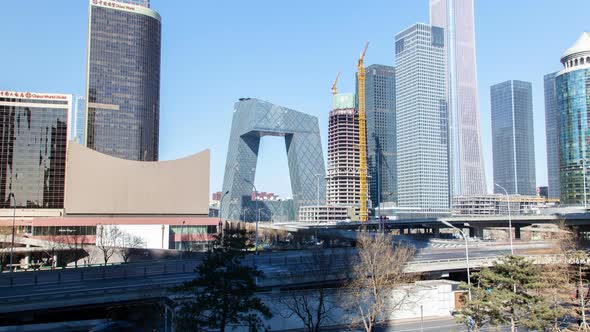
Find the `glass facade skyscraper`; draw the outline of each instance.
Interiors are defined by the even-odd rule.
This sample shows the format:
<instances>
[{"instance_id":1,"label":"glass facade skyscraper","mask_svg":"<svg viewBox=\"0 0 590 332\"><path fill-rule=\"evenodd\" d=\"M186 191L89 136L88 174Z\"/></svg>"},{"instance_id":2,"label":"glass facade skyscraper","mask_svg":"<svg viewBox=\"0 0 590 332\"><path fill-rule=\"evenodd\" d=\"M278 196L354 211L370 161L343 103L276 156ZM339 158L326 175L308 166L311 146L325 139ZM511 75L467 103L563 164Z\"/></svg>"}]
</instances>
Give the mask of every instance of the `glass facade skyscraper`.
<instances>
[{"instance_id":1,"label":"glass facade skyscraper","mask_svg":"<svg viewBox=\"0 0 590 332\"><path fill-rule=\"evenodd\" d=\"M396 84L394 67L375 64L366 68L366 103L367 149L370 198L375 207L380 202L397 202L397 174L396 123L395 94Z\"/></svg>"},{"instance_id":2,"label":"glass facade skyscraper","mask_svg":"<svg viewBox=\"0 0 590 332\"><path fill-rule=\"evenodd\" d=\"M446 66L444 29L424 24L416 24L395 35L396 73L396 105L398 206L415 210L422 215L447 214L450 210L449 154L448 135L448 119L446 81Z\"/></svg>"},{"instance_id":3,"label":"glass facade skyscraper","mask_svg":"<svg viewBox=\"0 0 590 332\"><path fill-rule=\"evenodd\" d=\"M536 185L535 162L533 120L532 87L531 83L520 81L512 80L491 86L491 108L494 182L505 188L508 194L536 195ZM494 193L503 194L503 190L494 185Z\"/></svg>"},{"instance_id":4,"label":"glass facade skyscraper","mask_svg":"<svg viewBox=\"0 0 590 332\"><path fill-rule=\"evenodd\" d=\"M130 160L145 161L158 161L159 133L159 106L161 39L161 23L159 14L151 9L147 0L90 0L89 19L86 99L87 103L85 140L88 147L109 155Z\"/></svg>"},{"instance_id":5,"label":"glass facade skyscraper","mask_svg":"<svg viewBox=\"0 0 590 332\"><path fill-rule=\"evenodd\" d=\"M577 42L562 55L561 62L565 68L556 75L556 86L559 127L559 162L561 193L561 203L567 205L586 205L590 198L588 188L590 179L588 169L590 161L589 155L590 139L590 33L584 32Z\"/></svg>"},{"instance_id":6,"label":"glass facade skyscraper","mask_svg":"<svg viewBox=\"0 0 590 332\"><path fill-rule=\"evenodd\" d=\"M300 206L307 206L324 204L326 195L324 179L326 175L322 150L318 119L313 116L263 101L251 98L243 98L235 104L228 148L223 186L223 192L229 192L221 204L221 214L223 219L240 220L255 220L246 218L247 216L256 217L258 209L264 208L266 212L262 214L260 218L270 219L277 219L271 215L270 207L265 207L263 202L252 200L258 155L261 136L278 136L284 138L288 162L293 200L293 204L288 206L293 210L280 209L276 211L287 215L277 216L279 220L292 216L296 216Z\"/></svg>"},{"instance_id":7,"label":"glass facade skyscraper","mask_svg":"<svg viewBox=\"0 0 590 332\"><path fill-rule=\"evenodd\" d=\"M559 129L558 122L559 122L557 101L556 84L555 80L557 73L552 73L544 76L544 89L545 111L546 144L548 180L548 198L560 199L559 160Z\"/></svg>"},{"instance_id":8,"label":"glass facade skyscraper","mask_svg":"<svg viewBox=\"0 0 590 332\"><path fill-rule=\"evenodd\" d=\"M480 132L480 116L478 106L478 99L474 15L474 0L430 0L430 24L445 29L447 65L446 77L448 86L448 95L450 142L451 182L454 195L477 195L487 193Z\"/></svg>"},{"instance_id":9,"label":"glass facade skyscraper","mask_svg":"<svg viewBox=\"0 0 590 332\"><path fill-rule=\"evenodd\" d=\"M73 100L73 110L70 118L72 126L70 131L71 133L71 138L69 139L76 141L78 144L85 145L84 137L84 133L86 126L85 115L86 117L86 105L84 97L79 96L75 96Z\"/></svg>"},{"instance_id":10,"label":"glass facade skyscraper","mask_svg":"<svg viewBox=\"0 0 590 332\"><path fill-rule=\"evenodd\" d=\"M72 95L67 95L24 92L0 91L0 208L10 208L14 206L12 194L17 208L39 208L64 209L65 168L66 164L66 150L68 135L68 117L72 108Z\"/></svg>"}]
</instances>

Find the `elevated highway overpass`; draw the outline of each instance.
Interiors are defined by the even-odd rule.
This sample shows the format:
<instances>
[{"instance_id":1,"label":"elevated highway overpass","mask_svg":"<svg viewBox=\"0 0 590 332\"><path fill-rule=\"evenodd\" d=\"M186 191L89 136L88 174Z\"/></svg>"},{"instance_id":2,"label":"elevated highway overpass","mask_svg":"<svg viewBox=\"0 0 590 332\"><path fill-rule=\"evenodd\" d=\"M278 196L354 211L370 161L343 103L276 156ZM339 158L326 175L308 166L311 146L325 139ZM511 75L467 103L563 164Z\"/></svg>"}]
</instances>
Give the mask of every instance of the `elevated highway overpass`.
<instances>
[{"instance_id":1,"label":"elevated highway overpass","mask_svg":"<svg viewBox=\"0 0 590 332\"><path fill-rule=\"evenodd\" d=\"M485 216L462 216L431 218L419 218L381 221L381 225L385 225L386 229L396 229L403 233L412 229L426 229L436 234L440 229L449 228L442 223L447 222L459 228L468 228L470 232L470 237L481 237L485 228L507 228L510 220L515 230L515 238L520 238L521 228L528 226L535 225L550 224L565 227L578 232L590 232L590 213L586 212L577 212L573 213L562 213L531 215L514 215L509 218L507 215ZM296 222L282 223L261 223L260 227L265 228L286 230L291 232L314 233L320 231L327 235L340 233L330 232L333 230L357 230L365 228L371 230L379 229L380 224L375 219L364 223L354 222L320 223L300 223Z\"/></svg>"},{"instance_id":2,"label":"elevated highway overpass","mask_svg":"<svg viewBox=\"0 0 590 332\"><path fill-rule=\"evenodd\" d=\"M195 278L194 268L201 262L200 258L187 260L159 261L118 265L44 271L5 273L0 274L0 318L12 317L41 310L60 308L68 308L134 301L141 301L161 299L169 295L169 288ZM266 276L257 282L261 289L277 289L309 285L318 283L319 267L314 267L310 260L313 254L309 251L265 253L258 256L248 255L244 263L258 266ZM406 267L406 271L413 273L433 273L437 275L465 270L464 247L458 246L442 250L428 249L420 249L413 260ZM356 248L327 250L330 258L329 271L323 274L324 278L321 282L340 282L350 276L351 267L355 264ZM496 247L482 247L470 246L470 267L476 269L491 265L494 260L510 251L506 244L500 244ZM539 250L534 246L517 244L518 252L523 254ZM546 262L553 256L539 255L529 255L538 263Z\"/></svg>"}]
</instances>

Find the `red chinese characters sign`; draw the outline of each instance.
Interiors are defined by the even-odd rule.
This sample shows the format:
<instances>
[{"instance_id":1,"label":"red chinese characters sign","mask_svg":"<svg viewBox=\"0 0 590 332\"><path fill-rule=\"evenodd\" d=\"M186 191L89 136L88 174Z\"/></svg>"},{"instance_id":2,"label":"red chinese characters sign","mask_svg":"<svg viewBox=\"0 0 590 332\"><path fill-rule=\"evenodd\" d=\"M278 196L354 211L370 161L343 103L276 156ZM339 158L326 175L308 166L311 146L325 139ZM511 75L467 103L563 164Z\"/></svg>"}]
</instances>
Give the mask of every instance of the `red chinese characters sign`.
<instances>
[{"instance_id":1,"label":"red chinese characters sign","mask_svg":"<svg viewBox=\"0 0 590 332\"><path fill-rule=\"evenodd\" d=\"M0 98L10 98L29 99L62 100L68 100L68 95L50 94L46 94L27 92L4 91L0 90Z\"/></svg>"},{"instance_id":2,"label":"red chinese characters sign","mask_svg":"<svg viewBox=\"0 0 590 332\"><path fill-rule=\"evenodd\" d=\"M99 6L112 8L117 9L122 9L131 11L135 11L135 7L131 5L116 2L112 1L98 0L93 0L92 2L94 6L95 5Z\"/></svg>"}]
</instances>

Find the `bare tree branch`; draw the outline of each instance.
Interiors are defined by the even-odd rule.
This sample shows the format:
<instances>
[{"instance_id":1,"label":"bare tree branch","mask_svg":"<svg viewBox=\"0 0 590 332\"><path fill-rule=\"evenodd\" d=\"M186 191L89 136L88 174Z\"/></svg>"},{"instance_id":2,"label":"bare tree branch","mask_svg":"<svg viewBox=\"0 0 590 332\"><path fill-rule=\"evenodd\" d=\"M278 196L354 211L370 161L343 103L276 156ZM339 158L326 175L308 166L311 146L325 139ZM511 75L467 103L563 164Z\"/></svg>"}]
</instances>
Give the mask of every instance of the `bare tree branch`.
<instances>
[{"instance_id":1,"label":"bare tree branch","mask_svg":"<svg viewBox=\"0 0 590 332\"><path fill-rule=\"evenodd\" d=\"M313 279L319 285L318 288L307 290L293 290L278 300L282 307L278 314L285 318L289 318L294 315L298 317L303 324L306 331L313 332L317 332L321 331L322 326L331 320L329 313L337 306L332 297L329 296L330 289L326 288L332 274L338 272L336 264L339 260L339 257L330 252L323 251L319 249L314 249L311 255L303 258L296 271L291 271L287 278L295 279L304 277ZM301 275L299 271L306 271L305 275Z\"/></svg>"},{"instance_id":2,"label":"bare tree branch","mask_svg":"<svg viewBox=\"0 0 590 332\"><path fill-rule=\"evenodd\" d=\"M394 247L392 237L388 235L376 234L375 236L361 235L357 242L359 253L358 261L353 266L353 276L346 288L347 293L352 311L357 311L352 322L352 326L357 328L361 326L368 332L374 331L377 323L388 320L388 314L400 309L407 301L410 294L409 288L400 286L413 282L416 277L403 273L404 266L414 254L414 249L403 246Z\"/></svg>"}]
</instances>

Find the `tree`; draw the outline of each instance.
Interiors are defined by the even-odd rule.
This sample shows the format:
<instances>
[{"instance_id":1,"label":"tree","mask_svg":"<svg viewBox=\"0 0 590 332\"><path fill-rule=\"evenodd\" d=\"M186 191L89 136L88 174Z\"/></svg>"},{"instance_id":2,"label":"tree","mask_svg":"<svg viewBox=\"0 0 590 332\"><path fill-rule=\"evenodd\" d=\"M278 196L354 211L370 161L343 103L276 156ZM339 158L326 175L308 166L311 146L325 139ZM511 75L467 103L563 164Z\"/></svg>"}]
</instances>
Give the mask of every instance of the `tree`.
<instances>
[{"instance_id":1,"label":"tree","mask_svg":"<svg viewBox=\"0 0 590 332\"><path fill-rule=\"evenodd\" d=\"M122 235L122 239L120 244L122 247L120 252L124 262L127 263L131 256L133 255L134 249L145 248L145 242L142 237L133 235L123 232Z\"/></svg>"},{"instance_id":2,"label":"tree","mask_svg":"<svg viewBox=\"0 0 590 332\"><path fill-rule=\"evenodd\" d=\"M56 234L50 234L45 242L44 247L45 252L49 258L47 262L50 262L52 269L63 263L60 259L59 254L64 252L67 248L66 239L66 235Z\"/></svg>"},{"instance_id":3,"label":"tree","mask_svg":"<svg viewBox=\"0 0 590 332\"><path fill-rule=\"evenodd\" d=\"M280 298L279 302L283 307L279 314L284 318L290 318L294 316L301 320L306 331L313 332L320 332L323 324L330 319L329 314L337 306L330 297L330 289L325 287L325 284L330 281L330 275L335 272L335 261L337 257L331 254L326 254L320 249L314 249L310 256L305 257L297 270L300 271L306 271L305 277L314 279L319 286L313 289L297 291L290 291L284 296ZM296 271L295 273L289 273L284 277L292 279L302 278Z\"/></svg>"},{"instance_id":4,"label":"tree","mask_svg":"<svg viewBox=\"0 0 590 332\"><path fill-rule=\"evenodd\" d=\"M538 287L534 288L535 295L541 299L537 307L534 307L535 311L531 317L537 318L541 324L536 329L541 329L559 331L560 327L566 323L570 317L576 317L577 314L575 306L576 302L571 295L576 291L576 284L572 281L575 279L568 263L560 259L550 264L537 267L539 279Z\"/></svg>"},{"instance_id":5,"label":"tree","mask_svg":"<svg viewBox=\"0 0 590 332\"><path fill-rule=\"evenodd\" d=\"M106 227L103 225L99 225L99 234L97 234L97 238L96 247L101 251L103 258L105 267L109 260L117 250L120 244L123 234L119 227L115 225L107 225Z\"/></svg>"},{"instance_id":6,"label":"tree","mask_svg":"<svg viewBox=\"0 0 590 332\"><path fill-rule=\"evenodd\" d=\"M410 294L408 288L398 287L411 282L416 278L404 273L403 269L405 265L413 255L414 250L408 247L402 246L394 247L392 237L388 235L378 234L373 237L366 235L361 235L357 241L358 255L358 261L353 264L353 276L345 289L350 297L350 303L357 315L353 318L352 325L356 327L361 326L368 332L374 331L377 323L381 321L387 320L386 314L400 309L407 300ZM399 293L394 295L394 289Z\"/></svg>"},{"instance_id":7,"label":"tree","mask_svg":"<svg viewBox=\"0 0 590 332\"><path fill-rule=\"evenodd\" d=\"M536 330L549 330L560 327L558 326L572 312L562 303L563 297L559 293L567 289L568 278L559 275L559 266L537 267L530 261L520 256L509 255L495 262L493 266L482 270L475 275L476 285L472 287L472 298L460 311L460 321L477 331L484 325L488 323L492 325L505 324L510 324L512 331L516 331L516 325Z\"/></svg>"},{"instance_id":8,"label":"tree","mask_svg":"<svg viewBox=\"0 0 590 332\"><path fill-rule=\"evenodd\" d=\"M75 267L78 268L78 262L87 255L86 251L84 249L84 245L88 242L87 236L82 234L76 229L65 229L65 234L61 237L61 241L63 241L65 246L69 253L68 260L73 261Z\"/></svg>"},{"instance_id":9,"label":"tree","mask_svg":"<svg viewBox=\"0 0 590 332\"><path fill-rule=\"evenodd\" d=\"M185 300L180 302L177 308L176 328L180 331L201 331L218 330L224 332L230 325L247 326L251 331L259 331L263 326L261 316L268 319L272 316L270 310L260 299L255 296L256 286L256 279L263 276L261 272L254 267L241 264L246 252L251 246L249 242L249 234L244 230L233 230L226 228L222 235L215 236L213 243L213 250L207 253L206 257L196 270L197 274L196 278L174 289L178 293L185 295Z\"/></svg>"},{"instance_id":10,"label":"tree","mask_svg":"<svg viewBox=\"0 0 590 332\"><path fill-rule=\"evenodd\" d=\"M0 273L2 270L4 263L5 258L10 254L11 241L11 237L12 233L11 227L4 226L0 226Z\"/></svg>"},{"instance_id":11,"label":"tree","mask_svg":"<svg viewBox=\"0 0 590 332\"><path fill-rule=\"evenodd\" d=\"M584 331L588 331L590 327L587 320L585 306L586 299L584 295L583 278L583 268L587 263L589 258L587 252L580 250L576 250L568 253L568 258L576 268L577 280L578 287L577 288L577 292L579 300L580 324L579 328Z\"/></svg>"},{"instance_id":12,"label":"tree","mask_svg":"<svg viewBox=\"0 0 590 332\"><path fill-rule=\"evenodd\" d=\"M470 331L478 332L485 325L494 321L495 317L500 316L501 308L501 304L490 300L490 291L481 286L482 285L478 283L471 287L471 300L467 301L457 317L458 322L466 324L469 328ZM462 288L467 289L468 287L466 284L462 284Z\"/></svg>"}]
</instances>

